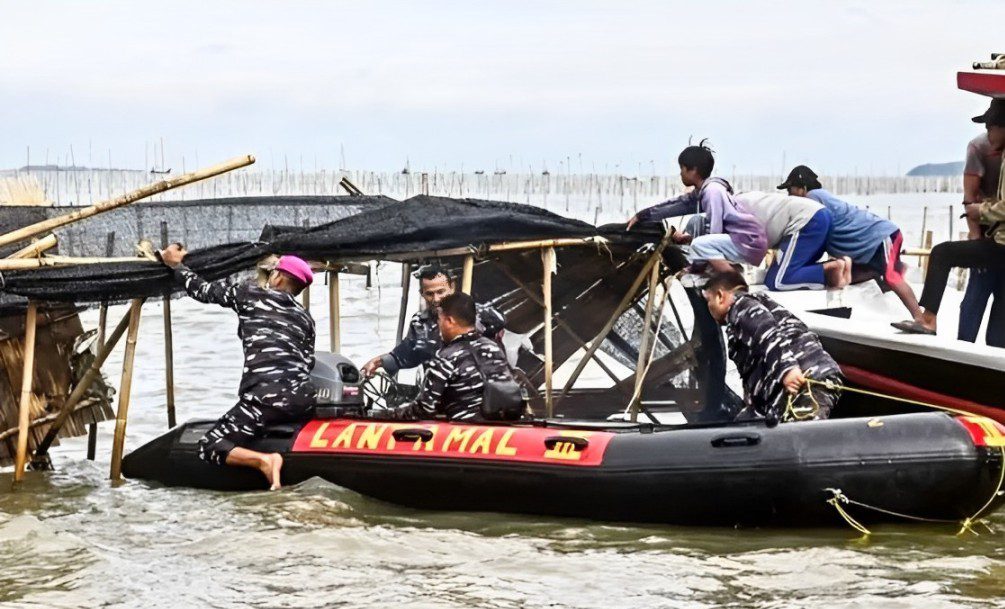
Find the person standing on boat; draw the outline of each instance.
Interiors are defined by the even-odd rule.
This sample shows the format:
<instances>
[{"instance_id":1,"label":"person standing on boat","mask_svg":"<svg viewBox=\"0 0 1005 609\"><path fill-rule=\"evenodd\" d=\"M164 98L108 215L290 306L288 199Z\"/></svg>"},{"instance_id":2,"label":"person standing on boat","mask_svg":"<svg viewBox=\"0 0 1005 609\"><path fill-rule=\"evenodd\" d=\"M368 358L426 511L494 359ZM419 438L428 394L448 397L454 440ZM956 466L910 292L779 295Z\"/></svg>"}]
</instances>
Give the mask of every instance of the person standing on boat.
<instances>
[{"instance_id":1,"label":"person standing on boat","mask_svg":"<svg viewBox=\"0 0 1005 609\"><path fill-rule=\"evenodd\" d=\"M440 301L437 322L443 345L429 362L420 392L414 402L386 411L372 413L375 418L402 420L416 420L444 417L452 421L479 421L483 419L481 411L486 381L516 383L501 345L485 336L476 328L477 315L476 304L470 296L462 292L456 292L445 297Z\"/></svg>"},{"instance_id":2,"label":"person standing on boat","mask_svg":"<svg viewBox=\"0 0 1005 609\"><path fill-rule=\"evenodd\" d=\"M778 255L769 267L765 279L765 284L770 290L783 291L806 289L842 288L851 281L851 259L841 258L820 262L825 250L832 222L831 213L826 207L815 201L773 193L752 191L737 195L737 200L765 227L768 249L778 249Z\"/></svg>"},{"instance_id":3,"label":"person standing on boat","mask_svg":"<svg viewBox=\"0 0 1005 609\"><path fill-rule=\"evenodd\" d=\"M273 490L280 488L283 459L278 453L262 453L243 446L259 435L266 425L291 421L302 417L314 402L314 390L308 378L315 362L315 324L311 316L296 298L314 279L309 263L295 256L282 256L263 287L253 280L231 285L223 281L207 282L184 265L186 251L177 243L160 252L162 261L174 271L175 280L182 285L189 296L203 303L216 304L236 311L239 320L238 333L243 343L244 367L239 389L239 401L199 441L199 457L213 464L249 467L260 470Z\"/></svg>"},{"instance_id":4,"label":"person standing on boat","mask_svg":"<svg viewBox=\"0 0 1005 609\"><path fill-rule=\"evenodd\" d=\"M455 282L445 269L435 264L422 269L419 273L419 291L425 305L424 309L414 314L410 322L408 331L404 339L388 353L371 358L361 369L364 376L370 377L381 367L389 374L394 374L402 369L414 368L430 360L443 344L438 324L438 312L441 301L455 292ZM477 316L475 327L482 335L492 339L498 338L506 323L505 316L491 305L475 304Z\"/></svg>"},{"instance_id":5,"label":"person standing on boat","mask_svg":"<svg viewBox=\"0 0 1005 609\"><path fill-rule=\"evenodd\" d=\"M817 174L805 165L799 165L791 170L787 178L778 188L787 191L790 196L809 198L824 206L831 213L831 226L826 238L826 253L833 256L850 259L853 264L868 268L878 273L881 285L886 286L896 294L915 319L921 319L921 310L914 293L904 276L900 254L903 238L899 228L891 222L839 199L822 187Z\"/></svg>"},{"instance_id":6,"label":"person standing on boat","mask_svg":"<svg viewBox=\"0 0 1005 609\"><path fill-rule=\"evenodd\" d=\"M711 149L702 141L699 145L686 147L678 157L681 182L692 190L680 196L640 211L627 222L626 231L639 222L656 222L670 217L704 213L708 219L708 233L697 237L683 231L674 235L674 241L679 244L690 244L689 261L693 263L707 262L714 270L729 270L734 263L760 264L767 250L764 227L751 214L734 200L732 187L723 179L710 177L714 166L714 157Z\"/></svg>"},{"instance_id":7,"label":"person standing on boat","mask_svg":"<svg viewBox=\"0 0 1005 609\"><path fill-rule=\"evenodd\" d=\"M771 425L784 421L796 421L827 418L839 399L843 385L843 378L838 364L824 349L817 336L800 320L764 293L750 294L743 276L733 270L712 275L703 289L711 315L721 325L725 325L729 357L733 360L742 379L747 407L739 416L760 415ZM810 384L807 379L818 382Z\"/></svg>"},{"instance_id":8,"label":"person standing on boat","mask_svg":"<svg viewBox=\"0 0 1005 609\"><path fill-rule=\"evenodd\" d=\"M995 99L984 114L973 118L974 122L985 123L987 138L979 137L971 142L964 177L965 214L970 231L969 240L944 242L935 246L931 252L920 303L924 310L920 319L893 323L893 327L909 333L936 335L938 312L951 268L971 268L970 281L961 307L958 337L962 340L975 341L989 296L993 294L994 301L989 318L986 341L989 346L1005 347L1005 181L1001 178L1005 161L1001 153L1005 146L1005 100Z\"/></svg>"}]
</instances>

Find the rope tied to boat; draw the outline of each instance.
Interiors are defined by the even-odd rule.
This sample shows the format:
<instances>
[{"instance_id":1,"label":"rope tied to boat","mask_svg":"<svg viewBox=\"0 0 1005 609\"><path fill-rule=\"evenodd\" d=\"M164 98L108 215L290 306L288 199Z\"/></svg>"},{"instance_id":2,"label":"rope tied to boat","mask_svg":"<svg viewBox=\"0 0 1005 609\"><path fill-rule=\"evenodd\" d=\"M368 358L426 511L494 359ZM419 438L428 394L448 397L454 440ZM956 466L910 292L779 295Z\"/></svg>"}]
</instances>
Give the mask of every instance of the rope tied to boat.
<instances>
[{"instance_id":1,"label":"rope tied to boat","mask_svg":"<svg viewBox=\"0 0 1005 609\"><path fill-rule=\"evenodd\" d=\"M967 532L980 536L973 526L980 524L990 533L994 535L995 531L981 516L991 506L995 499L1005 493L1005 445L999 447L1001 460L999 468L999 477L994 490L984 504L970 516L960 521L949 519L936 519L910 515L863 503L847 497L841 489L833 488L823 489L832 495L827 501L850 526L865 535L871 535L870 531L847 512L843 505L851 505L897 517L922 522L960 524L960 529L956 534L957 538ZM811 386L817 385L832 389L840 389L883 399L887 399L934 409L965 416L985 418L968 411L940 405L837 384L830 380L818 380L806 377L806 391L813 403L811 407L794 408L793 403L798 394L790 394L783 420L794 420L799 421L815 417L820 405L813 396ZM795 418L800 410L811 410L810 417L787 419L791 412Z\"/></svg>"}]
</instances>

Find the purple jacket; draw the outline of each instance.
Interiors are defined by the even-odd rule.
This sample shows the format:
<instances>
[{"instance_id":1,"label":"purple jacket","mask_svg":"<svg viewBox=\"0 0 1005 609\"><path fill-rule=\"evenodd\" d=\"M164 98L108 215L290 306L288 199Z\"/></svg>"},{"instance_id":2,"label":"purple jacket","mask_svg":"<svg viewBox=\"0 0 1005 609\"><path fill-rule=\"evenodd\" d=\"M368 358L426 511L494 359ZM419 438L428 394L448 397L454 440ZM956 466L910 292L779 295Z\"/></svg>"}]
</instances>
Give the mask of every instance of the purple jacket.
<instances>
[{"instance_id":1,"label":"purple jacket","mask_svg":"<svg viewBox=\"0 0 1005 609\"><path fill-rule=\"evenodd\" d=\"M670 217L704 212L708 216L710 234L727 234L748 263L756 265L761 262L767 252L767 240L764 228L757 219L732 197L733 191L729 183L720 178L710 178L704 182L701 188L638 212L637 217L640 222L658 221Z\"/></svg>"}]
</instances>

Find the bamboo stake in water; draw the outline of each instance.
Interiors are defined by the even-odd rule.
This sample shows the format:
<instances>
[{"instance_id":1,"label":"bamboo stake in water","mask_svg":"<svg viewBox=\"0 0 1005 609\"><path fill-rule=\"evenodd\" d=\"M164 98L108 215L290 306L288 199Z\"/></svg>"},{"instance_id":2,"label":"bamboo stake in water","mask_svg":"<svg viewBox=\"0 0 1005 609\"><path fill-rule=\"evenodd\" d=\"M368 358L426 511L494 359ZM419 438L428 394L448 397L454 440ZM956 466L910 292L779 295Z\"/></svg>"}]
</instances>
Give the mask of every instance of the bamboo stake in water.
<instances>
[{"instance_id":1,"label":"bamboo stake in water","mask_svg":"<svg viewBox=\"0 0 1005 609\"><path fill-rule=\"evenodd\" d=\"M329 291L329 317L330 349L332 353L337 353L341 351L340 325L340 280L339 273L334 271L328 271Z\"/></svg>"},{"instance_id":2,"label":"bamboo stake in water","mask_svg":"<svg viewBox=\"0 0 1005 609\"><path fill-rule=\"evenodd\" d=\"M127 339L123 361L123 367L120 385L120 392L111 457L110 478L114 481L121 480L121 467L129 408L131 399L131 388L133 375L137 336L143 299L133 299L130 305Z\"/></svg>"},{"instance_id":3,"label":"bamboo stake in water","mask_svg":"<svg viewBox=\"0 0 1005 609\"><path fill-rule=\"evenodd\" d=\"M37 305L33 301L28 304L25 321L25 331L23 353L22 380L19 407L19 419L14 478L14 483L18 483L23 480L27 459L27 449L30 418L30 410L32 398L36 328L37 322Z\"/></svg>"},{"instance_id":4,"label":"bamboo stake in water","mask_svg":"<svg viewBox=\"0 0 1005 609\"><path fill-rule=\"evenodd\" d=\"M542 292L544 304L544 350L545 403L546 417L550 418L554 416L553 393L553 353L552 300L552 272L555 265L555 250L551 246L542 250L542 264L543 268L542 287Z\"/></svg>"},{"instance_id":5,"label":"bamboo stake in water","mask_svg":"<svg viewBox=\"0 0 1005 609\"><path fill-rule=\"evenodd\" d=\"M163 325L164 329L166 400L166 408L168 425L168 429L175 428L176 422L175 391L173 361L173 335L171 298L170 293L163 296ZM168 248L168 229L166 221L161 221L161 248Z\"/></svg>"},{"instance_id":6,"label":"bamboo stake in water","mask_svg":"<svg viewBox=\"0 0 1005 609\"><path fill-rule=\"evenodd\" d=\"M635 379L635 395L639 395L638 401L641 401L640 387L645 376L651 329L653 311L656 299L656 289L659 283L659 276L661 264L657 263L652 266L648 286L648 297L646 302L642 333L640 340ZM636 422L638 413L638 403L633 401L630 416L631 422Z\"/></svg>"}]
</instances>

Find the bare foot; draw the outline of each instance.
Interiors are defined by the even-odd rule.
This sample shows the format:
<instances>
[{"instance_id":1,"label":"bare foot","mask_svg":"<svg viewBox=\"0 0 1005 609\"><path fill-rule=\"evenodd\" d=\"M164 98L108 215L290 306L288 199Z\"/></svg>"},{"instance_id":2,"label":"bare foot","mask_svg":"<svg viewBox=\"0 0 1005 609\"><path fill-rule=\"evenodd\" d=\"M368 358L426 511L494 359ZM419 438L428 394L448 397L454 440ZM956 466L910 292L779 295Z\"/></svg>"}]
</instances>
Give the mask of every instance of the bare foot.
<instances>
[{"instance_id":1,"label":"bare foot","mask_svg":"<svg viewBox=\"0 0 1005 609\"><path fill-rule=\"evenodd\" d=\"M260 470L267 479L270 485L270 490L279 490L281 487L281 469L283 464L283 460L281 455L277 453L273 453L265 455L259 467Z\"/></svg>"},{"instance_id":2,"label":"bare foot","mask_svg":"<svg viewBox=\"0 0 1005 609\"><path fill-rule=\"evenodd\" d=\"M847 285L845 280L846 273L844 260L840 259L826 261L823 265L825 276L825 282L828 287L840 289Z\"/></svg>"}]
</instances>

